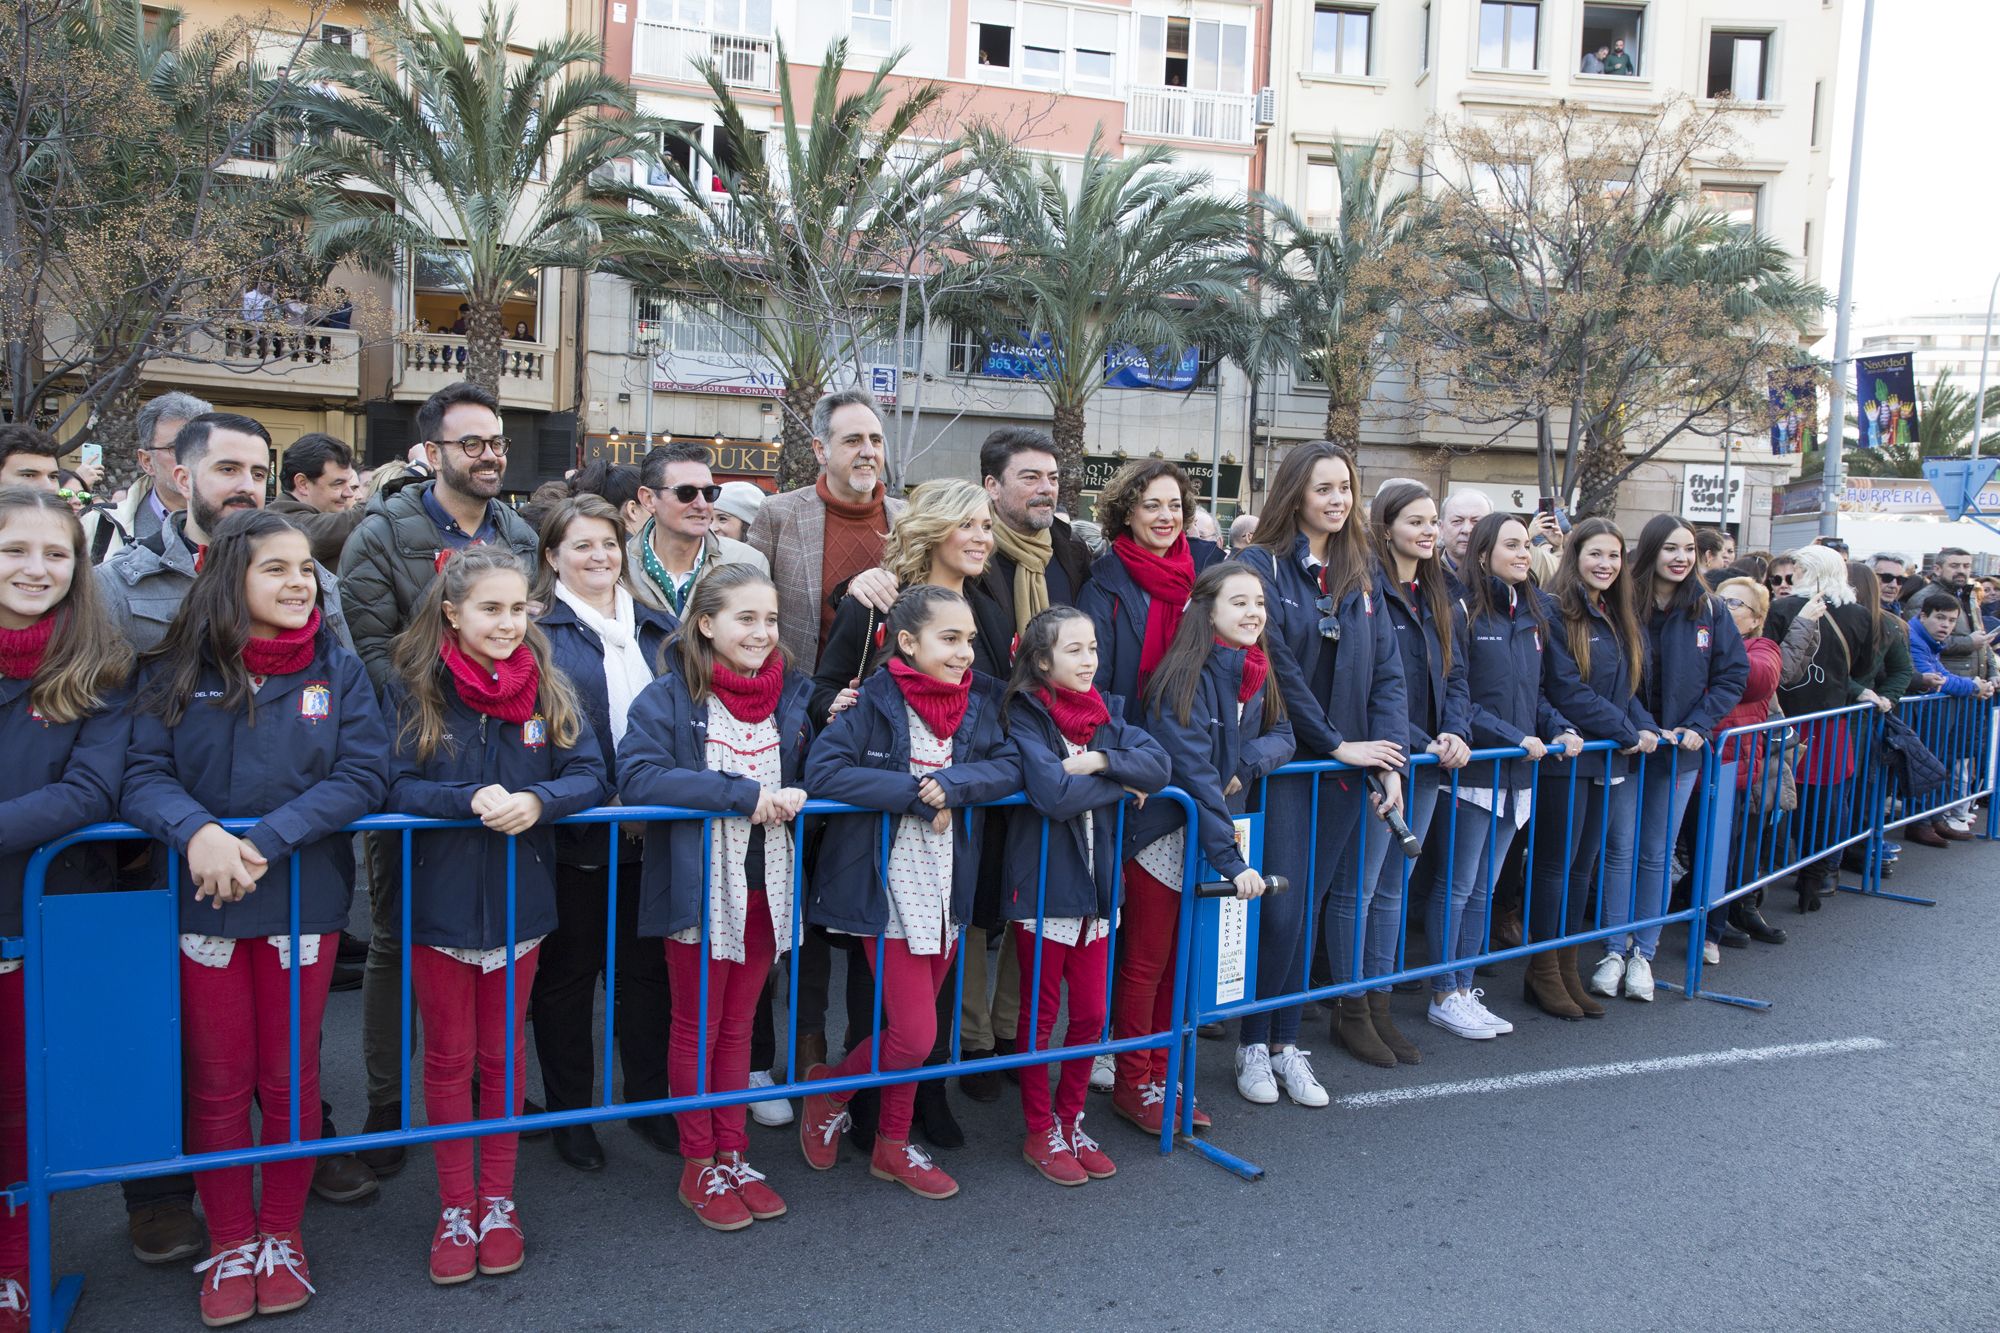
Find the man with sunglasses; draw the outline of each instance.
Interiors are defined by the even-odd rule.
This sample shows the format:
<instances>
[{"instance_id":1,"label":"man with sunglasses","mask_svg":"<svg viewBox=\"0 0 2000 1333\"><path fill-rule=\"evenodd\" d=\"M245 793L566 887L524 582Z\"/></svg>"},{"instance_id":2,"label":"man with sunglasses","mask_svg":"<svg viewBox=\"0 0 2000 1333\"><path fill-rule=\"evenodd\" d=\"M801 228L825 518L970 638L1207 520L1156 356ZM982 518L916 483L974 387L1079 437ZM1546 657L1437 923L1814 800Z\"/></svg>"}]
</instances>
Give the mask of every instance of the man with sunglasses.
<instances>
[{"instance_id":1,"label":"man with sunglasses","mask_svg":"<svg viewBox=\"0 0 2000 1333\"><path fill-rule=\"evenodd\" d=\"M766 557L743 542L721 536L712 529L722 488L714 482L706 446L691 441L655 446L642 458L638 502L650 515L642 529L629 540L626 558L636 595L656 607L680 616L695 583L706 569L733 563L747 563L769 574Z\"/></svg>"},{"instance_id":2,"label":"man with sunglasses","mask_svg":"<svg viewBox=\"0 0 2000 1333\"><path fill-rule=\"evenodd\" d=\"M1882 552L1873 557L1870 564L1878 581L1882 610L1902 618L1905 605L1910 604L1912 595L1922 586L1921 579L1911 580L1909 576L1910 561L1899 552Z\"/></svg>"}]
</instances>

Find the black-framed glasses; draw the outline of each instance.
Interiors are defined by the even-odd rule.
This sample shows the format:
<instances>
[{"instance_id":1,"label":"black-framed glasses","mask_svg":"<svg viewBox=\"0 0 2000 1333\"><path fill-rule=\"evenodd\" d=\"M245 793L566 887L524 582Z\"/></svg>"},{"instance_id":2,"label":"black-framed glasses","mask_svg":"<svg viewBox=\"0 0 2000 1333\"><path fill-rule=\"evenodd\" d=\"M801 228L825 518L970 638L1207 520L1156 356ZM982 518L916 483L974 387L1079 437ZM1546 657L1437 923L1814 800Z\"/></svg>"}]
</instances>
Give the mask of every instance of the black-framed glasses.
<instances>
[{"instance_id":1,"label":"black-framed glasses","mask_svg":"<svg viewBox=\"0 0 2000 1333\"><path fill-rule=\"evenodd\" d=\"M1881 584L1899 584L1905 580L1903 575L1887 573L1878 571L1877 577Z\"/></svg>"},{"instance_id":2,"label":"black-framed glasses","mask_svg":"<svg viewBox=\"0 0 2000 1333\"><path fill-rule=\"evenodd\" d=\"M665 493L670 495L679 503L683 505L691 504L698 495L710 504L716 503L722 492L722 487L717 484L698 486L691 484L682 484L674 486L662 488Z\"/></svg>"},{"instance_id":3,"label":"black-framed glasses","mask_svg":"<svg viewBox=\"0 0 2000 1333\"><path fill-rule=\"evenodd\" d=\"M489 451L497 458L508 457L511 445L510 439L504 435L488 436L467 435L456 441L433 440L429 442L443 449L456 446L467 459L477 459Z\"/></svg>"},{"instance_id":4,"label":"black-framed glasses","mask_svg":"<svg viewBox=\"0 0 2000 1333\"><path fill-rule=\"evenodd\" d=\"M1315 607L1321 617L1318 626L1318 631L1321 637L1333 642L1338 642L1340 638L1340 628L1335 601L1331 594L1323 593L1315 599Z\"/></svg>"}]
</instances>

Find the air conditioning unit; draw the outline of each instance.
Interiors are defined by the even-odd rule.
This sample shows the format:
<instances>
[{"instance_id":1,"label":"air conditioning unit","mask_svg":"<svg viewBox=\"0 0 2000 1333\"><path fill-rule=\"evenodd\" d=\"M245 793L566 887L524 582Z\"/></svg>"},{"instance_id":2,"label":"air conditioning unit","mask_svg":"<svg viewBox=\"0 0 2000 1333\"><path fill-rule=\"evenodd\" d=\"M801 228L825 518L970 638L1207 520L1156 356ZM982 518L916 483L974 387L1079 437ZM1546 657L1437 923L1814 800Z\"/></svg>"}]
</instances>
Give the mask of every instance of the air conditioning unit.
<instances>
[{"instance_id":1,"label":"air conditioning unit","mask_svg":"<svg viewBox=\"0 0 2000 1333\"><path fill-rule=\"evenodd\" d=\"M1275 88L1266 85L1257 92L1255 100L1255 123L1260 126L1270 126L1275 123L1276 113L1276 103Z\"/></svg>"}]
</instances>

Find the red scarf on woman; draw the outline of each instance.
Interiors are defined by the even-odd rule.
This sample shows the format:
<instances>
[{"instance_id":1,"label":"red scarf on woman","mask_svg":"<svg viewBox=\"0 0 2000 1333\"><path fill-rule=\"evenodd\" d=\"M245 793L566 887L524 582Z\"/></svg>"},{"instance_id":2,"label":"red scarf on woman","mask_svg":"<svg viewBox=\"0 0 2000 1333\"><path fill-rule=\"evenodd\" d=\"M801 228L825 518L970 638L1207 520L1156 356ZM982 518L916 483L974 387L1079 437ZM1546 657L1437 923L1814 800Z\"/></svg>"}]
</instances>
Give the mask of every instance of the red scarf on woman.
<instances>
[{"instance_id":1,"label":"red scarf on woman","mask_svg":"<svg viewBox=\"0 0 2000 1333\"><path fill-rule=\"evenodd\" d=\"M12 679L32 679L39 671L58 619L58 614L47 614L26 629L18 630L0 629L0 676Z\"/></svg>"},{"instance_id":2,"label":"red scarf on woman","mask_svg":"<svg viewBox=\"0 0 2000 1333\"><path fill-rule=\"evenodd\" d=\"M1138 670L1138 685L1141 693L1169 647L1179 626L1196 579L1191 550L1183 532L1162 556L1145 549L1126 532L1115 536L1111 547L1135 582L1150 598Z\"/></svg>"},{"instance_id":3,"label":"red scarf on woman","mask_svg":"<svg viewBox=\"0 0 2000 1333\"><path fill-rule=\"evenodd\" d=\"M957 685L950 684L922 672L899 657L891 657L887 667L900 688L908 705L932 732L941 739L952 737L962 721L968 705L973 672L968 670Z\"/></svg>"},{"instance_id":4,"label":"red scarf on woman","mask_svg":"<svg viewBox=\"0 0 2000 1333\"><path fill-rule=\"evenodd\" d=\"M440 657L449 669L461 699L472 709L503 722L522 724L534 716L539 686L539 667L532 652L522 644L507 658L494 664L497 675L490 675L464 653L455 635L447 634L441 642Z\"/></svg>"},{"instance_id":5,"label":"red scarf on woman","mask_svg":"<svg viewBox=\"0 0 2000 1333\"><path fill-rule=\"evenodd\" d=\"M314 658L317 637L322 621L320 609L315 606L307 623L296 630L289 630L267 639L251 638L246 640L242 654L245 667L254 676L267 677L293 674L305 670Z\"/></svg>"},{"instance_id":6,"label":"red scarf on woman","mask_svg":"<svg viewBox=\"0 0 2000 1333\"><path fill-rule=\"evenodd\" d=\"M1265 683L1269 668L1268 658L1263 648L1254 644L1244 650L1244 661L1238 696L1239 703L1247 703ZM1215 639L1216 646L1234 650L1236 646L1219 638Z\"/></svg>"},{"instance_id":7,"label":"red scarf on woman","mask_svg":"<svg viewBox=\"0 0 2000 1333\"><path fill-rule=\"evenodd\" d=\"M716 697L735 718L746 723L761 723L772 715L780 697L784 681L784 663L780 653L773 650L755 676L744 678L719 661L712 664L711 685Z\"/></svg>"},{"instance_id":8,"label":"red scarf on woman","mask_svg":"<svg viewBox=\"0 0 2000 1333\"><path fill-rule=\"evenodd\" d=\"M1062 736L1072 744L1084 747L1089 745L1098 728L1109 720L1108 706L1094 688L1079 692L1048 684L1038 689L1037 695L1048 709Z\"/></svg>"}]
</instances>

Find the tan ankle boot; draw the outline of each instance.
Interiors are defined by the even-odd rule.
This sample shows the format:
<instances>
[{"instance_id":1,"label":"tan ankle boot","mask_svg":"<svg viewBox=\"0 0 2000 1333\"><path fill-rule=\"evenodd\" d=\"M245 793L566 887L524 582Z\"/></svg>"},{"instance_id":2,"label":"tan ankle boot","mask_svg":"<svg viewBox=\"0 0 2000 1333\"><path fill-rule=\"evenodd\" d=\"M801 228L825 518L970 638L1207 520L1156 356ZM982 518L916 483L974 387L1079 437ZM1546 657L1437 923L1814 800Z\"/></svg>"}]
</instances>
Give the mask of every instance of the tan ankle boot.
<instances>
[{"instance_id":1,"label":"tan ankle boot","mask_svg":"<svg viewBox=\"0 0 2000 1333\"><path fill-rule=\"evenodd\" d=\"M1524 981L1524 998L1552 1016L1568 1020L1577 1020L1583 1017L1582 1009L1571 1000L1564 984L1555 958L1550 951L1530 955Z\"/></svg>"}]
</instances>

